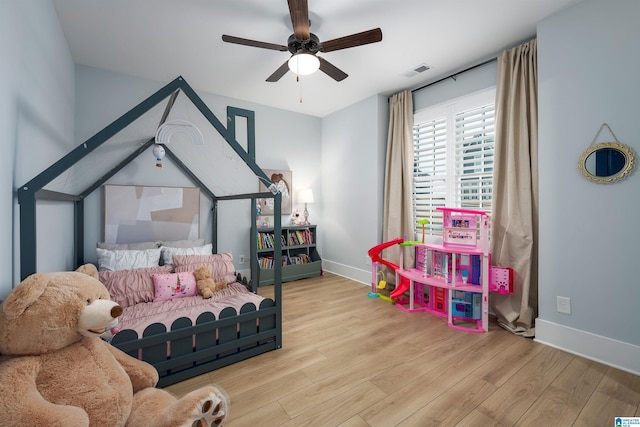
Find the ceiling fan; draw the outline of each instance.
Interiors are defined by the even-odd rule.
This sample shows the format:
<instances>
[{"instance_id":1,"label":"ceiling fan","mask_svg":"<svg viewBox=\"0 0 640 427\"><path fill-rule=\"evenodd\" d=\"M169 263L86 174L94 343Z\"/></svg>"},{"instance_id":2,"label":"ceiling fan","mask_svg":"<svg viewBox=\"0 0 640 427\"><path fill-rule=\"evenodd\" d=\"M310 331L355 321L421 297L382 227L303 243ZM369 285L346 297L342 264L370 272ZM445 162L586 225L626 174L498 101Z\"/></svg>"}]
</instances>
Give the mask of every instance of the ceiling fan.
<instances>
[{"instance_id":1,"label":"ceiling fan","mask_svg":"<svg viewBox=\"0 0 640 427\"><path fill-rule=\"evenodd\" d=\"M341 81L348 77L346 73L316 54L320 52L325 53L382 41L382 30L377 28L326 41L321 42L317 36L310 32L310 26L308 6L308 0L287 0L293 29L293 34L289 36L286 46L277 44L253 40L227 35L222 36L223 41L236 44L281 51L288 51L293 55L267 78L266 82L276 82L287 73L289 69L300 75L310 74L318 69L337 81ZM305 70L307 63L308 60L312 67Z\"/></svg>"}]
</instances>

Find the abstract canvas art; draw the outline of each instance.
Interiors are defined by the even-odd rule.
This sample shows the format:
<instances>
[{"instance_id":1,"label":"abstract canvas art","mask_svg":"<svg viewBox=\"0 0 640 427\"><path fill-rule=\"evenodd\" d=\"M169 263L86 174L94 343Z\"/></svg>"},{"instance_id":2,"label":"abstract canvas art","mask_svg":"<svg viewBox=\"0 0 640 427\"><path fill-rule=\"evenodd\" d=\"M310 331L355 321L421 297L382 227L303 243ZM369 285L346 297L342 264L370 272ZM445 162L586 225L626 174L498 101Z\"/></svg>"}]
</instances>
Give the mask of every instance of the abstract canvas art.
<instances>
[{"instance_id":1,"label":"abstract canvas art","mask_svg":"<svg viewBox=\"0 0 640 427\"><path fill-rule=\"evenodd\" d=\"M199 238L200 205L200 188L140 186L114 185L104 185L104 241L108 243L129 243L165 240L191 240Z\"/></svg>"}]
</instances>

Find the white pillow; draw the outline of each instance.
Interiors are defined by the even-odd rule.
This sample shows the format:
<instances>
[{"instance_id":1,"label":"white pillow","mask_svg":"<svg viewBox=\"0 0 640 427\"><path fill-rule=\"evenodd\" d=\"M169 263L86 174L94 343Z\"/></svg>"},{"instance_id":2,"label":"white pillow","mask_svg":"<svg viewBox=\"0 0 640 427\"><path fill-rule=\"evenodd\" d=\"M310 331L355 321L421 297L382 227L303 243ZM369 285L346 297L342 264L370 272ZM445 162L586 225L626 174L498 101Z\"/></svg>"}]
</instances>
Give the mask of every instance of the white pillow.
<instances>
[{"instance_id":1,"label":"white pillow","mask_svg":"<svg viewBox=\"0 0 640 427\"><path fill-rule=\"evenodd\" d=\"M181 248L173 247L161 246L161 255L163 264L172 264L174 255L212 255L212 244L207 244L199 247Z\"/></svg>"},{"instance_id":2,"label":"white pillow","mask_svg":"<svg viewBox=\"0 0 640 427\"><path fill-rule=\"evenodd\" d=\"M96 248L98 263L98 271L115 271L142 268L147 268L158 267L161 252L161 248L141 250L112 250Z\"/></svg>"}]
</instances>

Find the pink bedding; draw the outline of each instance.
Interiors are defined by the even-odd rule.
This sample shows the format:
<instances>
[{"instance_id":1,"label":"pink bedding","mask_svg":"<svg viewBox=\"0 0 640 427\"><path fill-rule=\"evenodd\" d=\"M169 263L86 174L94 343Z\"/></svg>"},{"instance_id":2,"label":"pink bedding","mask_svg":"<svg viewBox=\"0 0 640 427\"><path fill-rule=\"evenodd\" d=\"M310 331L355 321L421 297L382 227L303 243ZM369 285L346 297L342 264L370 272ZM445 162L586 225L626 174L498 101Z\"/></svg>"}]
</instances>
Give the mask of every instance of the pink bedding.
<instances>
[{"instance_id":1,"label":"pink bedding","mask_svg":"<svg viewBox=\"0 0 640 427\"><path fill-rule=\"evenodd\" d=\"M249 291L242 284L235 282L229 284L225 289L218 291L211 299L204 299L200 295L159 302L147 302L135 304L124 308L124 312L119 318L118 330L130 329L135 330L141 338L145 328L154 323L163 323L169 331L173 322L182 317L188 317L194 324L199 315L204 312L211 312L218 318L219 313L226 307L233 307L238 312L245 303L250 302L258 308L264 298Z\"/></svg>"}]
</instances>

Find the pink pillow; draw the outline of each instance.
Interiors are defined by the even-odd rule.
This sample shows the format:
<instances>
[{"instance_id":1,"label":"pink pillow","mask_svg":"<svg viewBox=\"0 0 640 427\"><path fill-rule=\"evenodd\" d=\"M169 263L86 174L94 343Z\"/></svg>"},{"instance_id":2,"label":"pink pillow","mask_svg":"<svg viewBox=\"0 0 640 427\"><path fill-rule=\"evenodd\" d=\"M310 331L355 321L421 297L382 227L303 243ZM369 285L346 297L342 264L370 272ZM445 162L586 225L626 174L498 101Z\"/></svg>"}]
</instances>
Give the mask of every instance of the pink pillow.
<instances>
[{"instance_id":1,"label":"pink pillow","mask_svg":"<svg viewBox=\"0 0 640 427\"><path fill-rule=\"evenodd\" d=\"M123 307L128 307L138 303L151 302L154 300L154 285L152 277L153 274L170 273L172 269L171 265L159 267L112 271L105 271L99 272L99 279L107 288L112 300L116 302Z\"/></svg>"},{"instance_id":2,"label":"pink pillow","mask_svg":"<svg viewBox=\"0 0 640 427\"><path fill-rule=\"evenodd\" d=\"M153 274L153 280L155 292L154 302L167 301L175 299L193 296L197 295L197 289L195 276L192 271L187 272L162 274Z\"/></svg>"},{"instance_id":3,"label":"pink pillow","mask_svg":"<svg viewBox=\"0 0 640 427\"><path fill-rule=\"evenodd\" d=\"M229 283L236 282L235 269L231 253L222 253L224 254L200 255L174 255L173 260L175 271L180 272L193 271L202 266L207 266L211 271L211 277L217 282L225 279Z\"/></svg>"}]
</instances>

